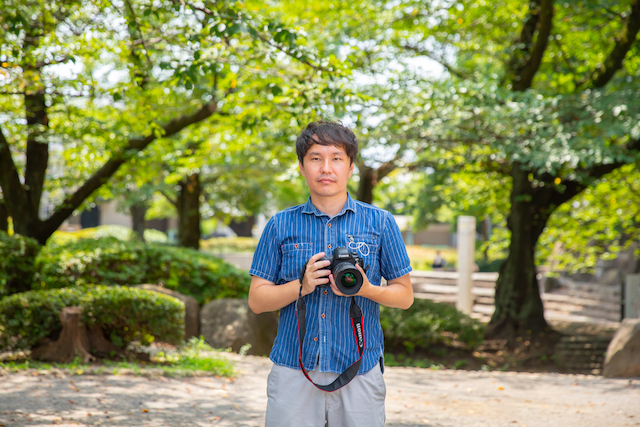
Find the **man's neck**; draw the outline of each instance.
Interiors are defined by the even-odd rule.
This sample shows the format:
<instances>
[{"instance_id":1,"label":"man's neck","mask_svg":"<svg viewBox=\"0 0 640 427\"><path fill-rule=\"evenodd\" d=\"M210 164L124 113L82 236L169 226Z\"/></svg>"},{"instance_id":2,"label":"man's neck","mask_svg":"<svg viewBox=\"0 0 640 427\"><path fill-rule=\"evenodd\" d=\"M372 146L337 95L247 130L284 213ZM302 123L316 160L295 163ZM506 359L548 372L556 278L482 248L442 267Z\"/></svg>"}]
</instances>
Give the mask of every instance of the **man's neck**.
<instances>
[{"instance_id":1,"label":"man's neck","mask_svg":"<svg viewBox=\"0 0 640 427\"><path fill-rule=\"evenodd\" d=\"M322 197L315 195L311 194L311 201L314 206L323 213L329 215L329 217L333 217L341 212L348 199L348 193L344 193L336 196L330 197Z\"/></svg>"}]
</instances>

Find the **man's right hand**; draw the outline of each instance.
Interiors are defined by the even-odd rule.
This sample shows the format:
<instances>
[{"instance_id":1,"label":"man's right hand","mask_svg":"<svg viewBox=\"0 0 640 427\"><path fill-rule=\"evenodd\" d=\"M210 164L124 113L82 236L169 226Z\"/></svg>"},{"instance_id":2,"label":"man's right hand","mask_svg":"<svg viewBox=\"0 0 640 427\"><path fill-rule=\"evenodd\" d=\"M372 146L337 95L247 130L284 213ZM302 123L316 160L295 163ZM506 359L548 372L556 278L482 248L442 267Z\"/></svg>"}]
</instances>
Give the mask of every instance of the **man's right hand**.
<instances>
[{"instance_id":1,"label":"man's right hand","mask_svg":"<svg viewBox=\"0 0 640 427\"><path fill-rule=\"evenodd\" d=\"M306 265L305 273L301 283L302 288L301 293L302 296L312 293L317 286L330 283L328 277L331 271L327 269L322 269L327 267L332 263L328 260L319 260L325 255L324 251L314 255L309 260Z\"/></svg>"}]
</instances>

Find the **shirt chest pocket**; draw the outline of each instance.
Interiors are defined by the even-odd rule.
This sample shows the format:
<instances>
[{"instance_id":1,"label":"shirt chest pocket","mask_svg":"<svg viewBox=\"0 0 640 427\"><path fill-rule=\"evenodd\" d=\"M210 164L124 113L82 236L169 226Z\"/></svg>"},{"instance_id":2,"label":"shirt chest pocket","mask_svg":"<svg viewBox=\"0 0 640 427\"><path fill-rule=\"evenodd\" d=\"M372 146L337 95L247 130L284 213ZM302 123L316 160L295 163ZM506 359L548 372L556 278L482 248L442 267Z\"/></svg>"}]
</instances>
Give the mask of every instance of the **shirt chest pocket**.
<instances>
[{"instance_id":1,"label":"shirt chest pocket","mask_svg":"<svg viewBox=\"0 0 640 427\"><path fill-rule=\"evenodd\" d=\"M379 247L379 236L372 234L346 234L345 245L352 251L357 253L362 259L368 276L372 269L379 269L378 261Z\"/></svg>"},{"instance_id":2,"label":"shirt chest pocket","mask_svg":"<svg viewBox=\"0 0 640 427\"><path fill-rule=\"evenodd\" d=\"M289 243L281 246L282 254L283 259L282 259L280 283L285 283L294 280L299 279L302 268L312 256L312 247L311 243L298 242L300 243Z\"/></svg>"}]
</instances>

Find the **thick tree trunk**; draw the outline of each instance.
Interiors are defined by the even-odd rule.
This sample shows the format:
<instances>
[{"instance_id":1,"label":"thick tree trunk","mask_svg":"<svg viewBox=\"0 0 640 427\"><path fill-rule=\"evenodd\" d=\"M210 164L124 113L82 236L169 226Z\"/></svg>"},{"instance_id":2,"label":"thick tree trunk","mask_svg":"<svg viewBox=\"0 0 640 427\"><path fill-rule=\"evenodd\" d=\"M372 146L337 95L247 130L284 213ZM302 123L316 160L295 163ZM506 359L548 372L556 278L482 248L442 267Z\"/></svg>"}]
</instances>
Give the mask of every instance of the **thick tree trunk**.
<instances>
[{"instance_id":1,"label":"thick tree trunk","mask_svg":"<svg viewBox=\"0 0 640 427\"><path fill-rule=\"evenodd\" d=\"M200 204L201 189L199 177L199 174L193 174L180 183L180 190L178 198L178 212L179 218L178 241L179 246L199 249L201 233L200 216L199 210Z\"/></svg>"},{"instance_id":2,"label":"thick tree trunk","mask_svg":"<svg viewBox=\"0 0 640 427\"><path fill-rule=\"evenodd\" d=\"M360 179L357 193L356 198L360 201L365 203L372 204L373 200L373 190L376 184L377 177L376 170L360 163L359 168L359 175Z\"/></svg>"},{"instance_id":3,"label":"thick tree trunk","mask_svg":"<svg viewBox=\"0 0 640 427\"><path fill-rule=\"evenodd\" d=\"M549 330L544 314L544 309L540 296L534 257L537 242L550 214L540 209L535 202L536 195L528 177L529 172L515 165L512 172L513 188L511 195L511 208L508 220L508 226L511 231L511 238L508 258L501 266L495 293L495 311L488 326L486 334L486 339L504 339L513 344L517 338L541 333Z\"/></svg>"},{"instance_id":4,"label":"thick tree trunk","mask_svg":"<svg viewBox=\"0 0 640 427\"><path fill-rule=\"evenodd\" d=\"M145 216L148 209L147 205L144 203L138 203L133 205L129 208L132 219L132 227L133 231L142 242L145 241L144 237L144 233L146 226Z\"/></svg>"},{"instance_id":5,"label":"thick tree trunk","mask_svg":"<svg viewBox=\"0 0 640 427\"><path fill-rule=\"evenodd\" d=\"M255 224L256 217L252 215L241 221L236 221L234 220L230 222L229 227L235 232L237 236L242 237L252 237L252 231Z\"/></svg>"},{"instance_id":6,"label":"thick tree trunk","mask_svg":"<svg viewBox=\"0 0 640 427\"><path fill-rule=\"evenodd\" d=\"M6 208L2 199L0 199L0 231L8 232L8 212Z\"/></svg>"}]
</instances>

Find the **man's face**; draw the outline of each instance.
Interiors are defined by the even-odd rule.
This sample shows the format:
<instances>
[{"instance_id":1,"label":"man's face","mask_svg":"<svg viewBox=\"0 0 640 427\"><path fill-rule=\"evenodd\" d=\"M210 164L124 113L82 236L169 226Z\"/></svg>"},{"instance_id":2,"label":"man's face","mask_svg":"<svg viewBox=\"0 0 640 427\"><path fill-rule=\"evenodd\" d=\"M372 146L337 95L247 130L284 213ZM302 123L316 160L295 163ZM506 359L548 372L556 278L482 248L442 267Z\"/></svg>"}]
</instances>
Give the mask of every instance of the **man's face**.
<instances>
[{"instance_id":1,"label":"man's face","mask_svg":"<svg viewBox=\"0 0 640 427\"><path fill-rule=\"evenodd\" d=\"M299 162L299 166L301 173L305 178L312 195L323 197L332 197L340 194L346 192L348 180L352 175L354 167L344 149L338 146L313 144L304 157L303 162Z\"/></svg>"}]
</instances>

